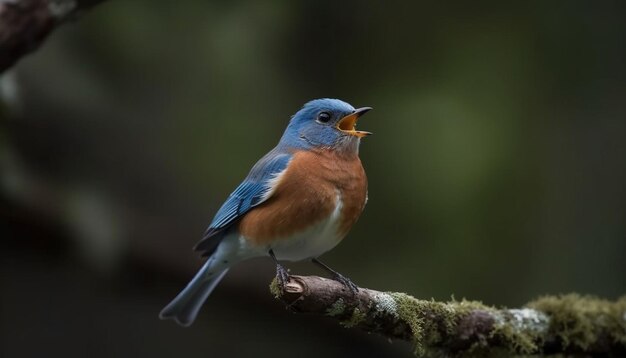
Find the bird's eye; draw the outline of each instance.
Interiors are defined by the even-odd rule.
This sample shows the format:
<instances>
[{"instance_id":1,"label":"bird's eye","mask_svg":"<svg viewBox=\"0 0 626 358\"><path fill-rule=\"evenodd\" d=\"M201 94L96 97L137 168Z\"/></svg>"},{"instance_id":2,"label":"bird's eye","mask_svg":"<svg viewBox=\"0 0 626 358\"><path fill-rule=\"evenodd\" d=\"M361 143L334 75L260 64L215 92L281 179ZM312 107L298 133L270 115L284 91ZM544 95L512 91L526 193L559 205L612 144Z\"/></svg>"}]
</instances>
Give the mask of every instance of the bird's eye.
<instances>
[{"instance_id":1,"label":"bird's eye","mask_svg":"<svg viewBox=\"0 0 626 358\"><path fill-rule=\"evenodd\" d=\"M330 119L331 117L329 113L327 112L321 112L318 116L317 120L322 123L327 123Z\"/></svg>"}]
</instances>

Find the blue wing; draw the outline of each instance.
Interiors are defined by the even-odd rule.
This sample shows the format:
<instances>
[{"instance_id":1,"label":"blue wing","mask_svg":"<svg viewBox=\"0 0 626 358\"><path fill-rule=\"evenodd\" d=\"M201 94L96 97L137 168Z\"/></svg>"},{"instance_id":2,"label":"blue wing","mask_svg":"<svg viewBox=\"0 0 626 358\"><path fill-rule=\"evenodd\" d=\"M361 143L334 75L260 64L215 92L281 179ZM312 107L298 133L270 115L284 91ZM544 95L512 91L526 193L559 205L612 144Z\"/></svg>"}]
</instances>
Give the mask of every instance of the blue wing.
<instances>
[{"instance_id":1,"label":"blue wing","mask_svg":"<svg viewBox=\"0 0 626 358\"><path fill-rule=\"evenodd\" d=\"M286 168L292 156L291 154L282 152L275 148L258 161L244 180L230 195L215 216L212 222L207 229L201 241L193 248L198 251L203 251L203 256L207 256L211 254L220 242L220 238L214 236L226 229L248 211L268 198L266 194L272 189L269 182L272 179Z\"/></svg>"}]
</instances>

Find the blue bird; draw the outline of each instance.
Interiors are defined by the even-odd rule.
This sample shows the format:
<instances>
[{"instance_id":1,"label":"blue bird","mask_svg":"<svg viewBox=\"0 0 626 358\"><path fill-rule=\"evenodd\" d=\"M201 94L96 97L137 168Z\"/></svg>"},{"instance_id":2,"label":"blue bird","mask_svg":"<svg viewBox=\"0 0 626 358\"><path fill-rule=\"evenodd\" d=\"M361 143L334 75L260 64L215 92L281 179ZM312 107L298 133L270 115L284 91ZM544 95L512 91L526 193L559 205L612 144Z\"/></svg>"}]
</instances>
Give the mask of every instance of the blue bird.
<instances>
[{"instance_id":1,"label":"blue bird","mask_svg":"<svg viewBox=\"0 0 626 358\"><path fill-rule=\"evenodd\" d=\"M325 98L308 102L291 119L277 146L258 161L244 180L231 194L219 210L195 249L209 258L188 285L160 313L160 319L172 319L182 326L188 326L192 324L205 300L232 266L250 258L269 255L276 263L279 285L283 285L290 280L288 273L278 260L296 261L310 259L325 269L337 280L354 292L358 288L349 279L320 262L317 258L334 247L342 240L359 217L367 201L367 179L358 155L361 138L372 133L355 129L358 118L372 108L366 107L356 109L342 100Z\"/></svg>"}]
</instances>

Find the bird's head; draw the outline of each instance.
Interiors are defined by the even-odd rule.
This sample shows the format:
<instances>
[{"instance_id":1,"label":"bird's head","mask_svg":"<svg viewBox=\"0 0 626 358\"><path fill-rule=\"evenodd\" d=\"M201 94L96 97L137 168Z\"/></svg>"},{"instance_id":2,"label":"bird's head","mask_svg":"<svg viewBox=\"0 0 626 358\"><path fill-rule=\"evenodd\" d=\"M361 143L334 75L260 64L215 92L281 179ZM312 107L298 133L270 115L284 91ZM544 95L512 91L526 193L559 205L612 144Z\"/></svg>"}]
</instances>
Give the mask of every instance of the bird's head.
<instances>
[{"instance_id":1,"label":"bird's head","mask_svg":"<svg viewBox=\"0 0 626 358\"><path fill-rule=\"evenodd\" d=\"M281 140L283 144L294 147L301 148L317 147L357 153L359 144L361 138L372 133L356 130L356 123L360 116L373 108L367 107L356 109L346 102L336 99L325 98L311 101L305 104L292 118Z\"/></svg>"}]
</instances>

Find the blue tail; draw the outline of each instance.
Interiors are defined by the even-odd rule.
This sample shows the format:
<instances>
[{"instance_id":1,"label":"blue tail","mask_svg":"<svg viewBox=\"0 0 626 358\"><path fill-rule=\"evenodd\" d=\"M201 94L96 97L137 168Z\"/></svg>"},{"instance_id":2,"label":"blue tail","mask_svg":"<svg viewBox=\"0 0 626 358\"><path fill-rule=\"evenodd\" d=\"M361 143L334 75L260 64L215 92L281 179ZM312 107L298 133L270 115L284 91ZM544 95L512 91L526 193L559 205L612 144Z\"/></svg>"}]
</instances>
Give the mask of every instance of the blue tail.
<instances>
[{"instance_id":1,"label":"blue tail","mask_svg":"<svg viewBox=\"0 0 626 358\"><path fill-rule=\"evenodd\" d=\"M227 272L229 268L223 268L210 267L214 259L209 259L184 289L160 312L159 317L162 319L172 319L180 325L187 327L191 325L195 320L202 305L217 285Z\"/></svg>"}]
</instances>

